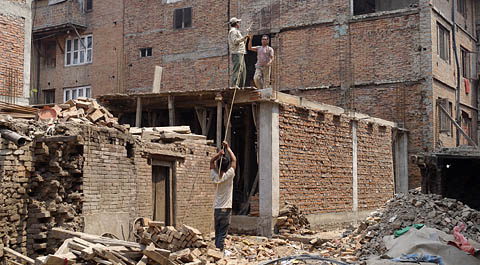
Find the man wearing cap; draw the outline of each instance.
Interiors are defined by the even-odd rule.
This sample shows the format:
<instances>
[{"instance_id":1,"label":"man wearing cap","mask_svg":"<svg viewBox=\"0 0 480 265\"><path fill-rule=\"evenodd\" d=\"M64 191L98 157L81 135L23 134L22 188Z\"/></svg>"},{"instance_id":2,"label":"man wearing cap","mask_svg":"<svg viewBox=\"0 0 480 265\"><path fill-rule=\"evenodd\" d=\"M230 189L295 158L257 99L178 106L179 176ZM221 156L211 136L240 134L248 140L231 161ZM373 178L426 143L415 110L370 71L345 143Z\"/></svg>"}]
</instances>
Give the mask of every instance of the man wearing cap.
<instances>
[{"instance_id":1,"label":"man wearing cap","mask_svg":"<svg viewBox=\"0 0 480 265\"><path fill-rule=\"evenodd\" d=\"M243 37L239 29L239 24L241 20L234 17L230 19L229 23L231 27L228 38L230 51L232 55L233 67L231 82L232 87L244 87L246 78L246 69L244 57L246 53L245 42L248 38L248 36Z\"/></svg>"}]
</instances>

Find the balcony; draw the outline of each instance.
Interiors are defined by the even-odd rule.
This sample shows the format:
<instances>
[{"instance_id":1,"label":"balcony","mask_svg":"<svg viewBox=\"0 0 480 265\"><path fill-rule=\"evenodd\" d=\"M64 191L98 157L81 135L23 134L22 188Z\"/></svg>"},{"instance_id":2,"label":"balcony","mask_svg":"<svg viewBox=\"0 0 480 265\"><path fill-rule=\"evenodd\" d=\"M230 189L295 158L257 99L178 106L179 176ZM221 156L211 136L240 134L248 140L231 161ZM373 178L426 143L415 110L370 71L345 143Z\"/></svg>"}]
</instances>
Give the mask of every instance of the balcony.
<instances>
[{"instance_id":1,"label":"balcony","mask_svg":"<svg viewBox=\"0 0 480 265\"><path fill-rule=\"evenodd\" d=\"M48 5L48 1L38 1L36 7L34 4L34 18L33 33L36 39L46 36L64 32L75 29L80 31L86 29L87 25L86 13L83 10L82 1L72 0L67 0L56 4Z\"/></svg>"}]
</instances>

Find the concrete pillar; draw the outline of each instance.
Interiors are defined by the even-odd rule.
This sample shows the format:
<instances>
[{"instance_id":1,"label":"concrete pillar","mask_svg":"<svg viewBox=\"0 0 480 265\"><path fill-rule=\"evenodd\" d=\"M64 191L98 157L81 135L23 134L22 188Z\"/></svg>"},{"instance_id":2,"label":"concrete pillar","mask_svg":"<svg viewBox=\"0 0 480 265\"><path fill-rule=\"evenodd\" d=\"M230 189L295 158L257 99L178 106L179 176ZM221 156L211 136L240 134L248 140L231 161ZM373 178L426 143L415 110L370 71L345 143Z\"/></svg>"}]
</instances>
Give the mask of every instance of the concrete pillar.
<instances>
[{"instance_id":1,"label":"concrete pillar","mask_svg":"<svg viewBox=\"0 0 480 265\"><path fill-rule=\"evenodd\" d=\"M141 127L142 113L142 107L141 98L139 97L137 97L136 115L136 119L135 126L137 127Z\"/></svg>"},{"instance_id":2,"label":"concrete pillar","mask_svg":"<svg viewBox=\"0 0 480 265\"><path fill-rule=\"evenodd\" d=\"M277 104L266 102L260 103L259 120L258 124L259 128L259 216L259 233L264 236L272 236L274 224L274 219L278 217L279 209L279 109Z\"/></svg>"},{"instance_id":3,"label":"concrete pillar","mask_svg":"<svg viewBox=\"0 0 480 265\"><path fill-rule=\"evenodd\" d=\"M357 135L358 123L356 120L352 120L351 127L352 125L352 171L353 183L352 181L353 189L353 206L354 220L354 224L356 225L358 221L358 182L357 165L358 167L357 150L358 140Z\"/></svg>"},{"instance_id":4,"label":"concrete pillar","mask_svg":"<svg viewBox=\"0 0 480 265\"><path fill-rule=\"evenodd\" d=\"M403 131L397 131L396 139L394 139L395 147L394 145L395 151L395 193L408 193L408 137L407 132Z\"/></svg>"}]
</instances>

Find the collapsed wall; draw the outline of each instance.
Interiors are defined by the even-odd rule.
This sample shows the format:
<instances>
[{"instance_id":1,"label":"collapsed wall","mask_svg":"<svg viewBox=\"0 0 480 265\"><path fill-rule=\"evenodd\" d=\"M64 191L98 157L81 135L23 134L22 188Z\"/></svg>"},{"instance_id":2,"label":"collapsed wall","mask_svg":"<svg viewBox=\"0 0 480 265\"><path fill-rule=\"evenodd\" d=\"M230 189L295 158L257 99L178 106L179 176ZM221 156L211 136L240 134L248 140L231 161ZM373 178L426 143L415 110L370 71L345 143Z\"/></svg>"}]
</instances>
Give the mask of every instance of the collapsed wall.
<instances>
[{"instance_id":1,"label":"collapsed wall","mask_svg":"<svg viewBox=\"0 0 480 265\"><path fill-rule=\"evenodd\" d=\"M172 161L175 183L173 192L177 200L173 225L190 224L198 227L203 231L208 231L212 220L213 189L209 179L209 169L208 158L215 149L203 142L190 142L148 143L118 129L73 123L57 123L50 127L43 123L33 121L15 120L2 125L34 140L21 148L1 138L0 163L1 178L0 187L0 244L32 257L52 253L59 244L49 236L49 231L54 227L61 227L69 230L85 232L99 235L108 232L124 240L132 239L131 234L133 220L138 217L154 218L152 207L152 161L156 159Z\"/></svg>"},{"instance_id":2,"label":"collapsed wall","mask_svg":"<svg viewBox=\"0 0 480 265\"><path fill-rule=\"evenodd\" d=\"M328 218L346 221L345 217L352 213L354 201L357 201L359 211L378 208L391 198L394 193L394 183L392 149L392 128L388 123L382 124L376 122L372 119L360 119L339 113L285 104L281 104L279 108L280 172L280 195L281 205L285 202L293 203L309 216L312 223L318 225L322 222L328 222ZM358 198L354 198L353 167L355 161L357 169L356 173L358 193Z\"/></svg>"}]
</instances>

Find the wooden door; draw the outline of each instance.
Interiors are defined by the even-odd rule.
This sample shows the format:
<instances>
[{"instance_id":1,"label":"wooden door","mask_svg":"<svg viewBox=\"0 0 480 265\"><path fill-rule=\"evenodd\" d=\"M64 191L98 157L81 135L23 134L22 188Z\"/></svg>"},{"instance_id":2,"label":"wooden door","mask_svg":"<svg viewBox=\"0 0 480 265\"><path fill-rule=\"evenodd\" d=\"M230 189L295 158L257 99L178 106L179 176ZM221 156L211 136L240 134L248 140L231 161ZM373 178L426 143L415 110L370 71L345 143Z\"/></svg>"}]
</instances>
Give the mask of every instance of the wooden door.
<instances>
[{"instance_id":1,"label":"wooden door","mask_svg":"<svg viewBox=\"0 0 480 265\"><path fill-rule=\"evenodd\" d=\"M168 167L160 166L152 166L152 176L153 216L154 221L163 221L166 225L170 225L170 178L169 174L170 170Z\"/></svg>"}]
</instances>

